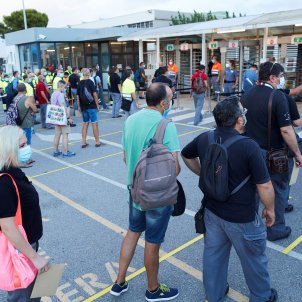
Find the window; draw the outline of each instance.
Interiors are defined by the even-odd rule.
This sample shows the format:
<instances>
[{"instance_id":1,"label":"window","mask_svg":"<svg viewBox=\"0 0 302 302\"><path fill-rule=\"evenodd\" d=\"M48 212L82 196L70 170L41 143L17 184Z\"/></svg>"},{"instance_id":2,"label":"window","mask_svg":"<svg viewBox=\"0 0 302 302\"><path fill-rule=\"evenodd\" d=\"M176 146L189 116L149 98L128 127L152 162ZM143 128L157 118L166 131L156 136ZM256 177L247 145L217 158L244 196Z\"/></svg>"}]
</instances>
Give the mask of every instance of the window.
<instances>
[{"instance_id":1,"label":"window","mask_svg":"<svg viewBox=\"0 0 302 302\"><path fill-rule=\"evenodd\" d=\"M40 43L40 50L42 65L43 67L47 67L48 68L50 66L56 67L57 65L56 51L55 48L54 43Z\"/></svg>"},{"instance_id":2,"label":"window","mask_svg":"<svg viewBox=\"0 0 302 302\"><path fill-rule=\"evenodd\" d=\"M68 69L67 68L67 66L71 66L70 48L70 44L68 43L56 43L57 59L58 63L62 65L64 70Z\"/></svg>"},{"instance_id":3,"label":"window","mask_svg":"<svg viewBox=\"0 0 302 302\"><path fill-rule=\"evenodd\" d=\"M72 62L72 66L79 67L77 68L85 67L84 54L84 47L83 43L71 43L71 48Z\"/></svg>"}]
</instances>

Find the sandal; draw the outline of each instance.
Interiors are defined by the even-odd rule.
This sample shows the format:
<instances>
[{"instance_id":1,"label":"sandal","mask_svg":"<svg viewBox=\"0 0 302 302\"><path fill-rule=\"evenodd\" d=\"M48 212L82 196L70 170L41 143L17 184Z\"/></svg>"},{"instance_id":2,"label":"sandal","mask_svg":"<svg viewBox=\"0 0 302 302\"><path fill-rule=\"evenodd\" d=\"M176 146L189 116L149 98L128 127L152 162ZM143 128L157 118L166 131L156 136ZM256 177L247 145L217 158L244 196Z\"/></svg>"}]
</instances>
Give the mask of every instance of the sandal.
<instances>
[{"instance_id":1,"label":"sandal","mask_svg":"<svg viewBox=\"0 0 302 302\"><path fill-rule=\"evenodd\" d=\"M85 144L84 144L80 147L85 148L90 144L87 143Z\"/></svg>"}]
</instances>

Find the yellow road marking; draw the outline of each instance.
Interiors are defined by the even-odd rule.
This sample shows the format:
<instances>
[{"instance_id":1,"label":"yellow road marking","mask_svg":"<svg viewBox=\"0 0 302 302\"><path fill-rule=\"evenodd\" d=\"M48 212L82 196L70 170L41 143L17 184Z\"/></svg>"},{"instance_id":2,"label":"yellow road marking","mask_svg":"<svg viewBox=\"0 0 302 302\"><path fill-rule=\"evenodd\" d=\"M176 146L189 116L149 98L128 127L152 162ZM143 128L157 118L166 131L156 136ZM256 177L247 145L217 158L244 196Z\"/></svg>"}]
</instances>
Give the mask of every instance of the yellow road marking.
<instances>
[{"instance_id":1,"label":"yellow road marking","mask_svg":"<svg viewBox=\"0 0 302 302\"><path fill-rule=\"evenodd\" d=\"M36 175L32 176L27 176L32 179L35 178L46 175L61 171L73 168L74 167L82 165L93 162L107 158L112 157L114 156L123 154L123 152L119 152L115 153L112 153L108 155L93 159L87 161L81 162L77 164L74 164L70 166L67 166L53 170Z\"/></svg>"},{"instance_id":2,"label":"yellow road marking","mask_svg":"<svg viewBox=\"0 0 302 302\"><path fill-rule=\"evenodd\" d=\"M177 248L173 250L165 255L161 257L160 256L159 262L166 260L177 253L190 246L200 240L204 237L204 235L200 235L196 237ZM85 300L83 301L86 302L90 302L94 301L99 298L100 298L109 292L110 292L111 288L111 286L108 287L96 294L92 296ZM140 275L146 271L146 269L144 266L133 273L126 277L126 280L129 281Z\"/></svg>"},{"instance_id":3,"label":"yellow road marking","mask_svg":"<svg viewBox=\"0 0 302 302\"><path fill-rule=\"evenodd\" d=\"M200 128L200 129L190 131L179 135L177 136L180 137L185 136L190 134L203 131L204 130Z\"/></svg>"},{"instance_id":4,"label":"yellow road marking","mask_svg":"<svg viewBox=\"0 0 302 302\"><path fill-rule=\"evenodd\" d=\"M104 134L99 136L100 138L105 137L112 135L118 134L123 132L121 131L117 131L115 132ZM52 147L46 147L48 148L39 149L32 152L34 153L38 153L36 152L43 151L53 149L53 145ZM69 142L68 144L70 145L75 144L81 142L81 140L77 140L75 141ZM89 140L90 140L90 138L86 139ZM91 139L92 141L92 138Z\"/></svg>"},{"instance_id":5,"label":"yellow road marking","mask_svg":"<svg viewBox=\"0 0 302 302\"><path fill-rule=\"evenodd\" d=\"M293 242L282 251L282 253L287 254L291 251L302 242L302 235L299 237Z\"/></svg>"},{"instance_id":6,"label":"yellow road marking","mask_svg":"<svg viewBox=\"0 0 302 302\"><path fill-rule=\"evenodd\" d=\"M61 194L42 183L34 179L33 180L33 184L61 201L77 210L83 214L98 222L106 227L111 230L120 235L125 236L127 231L119 226L106 219L92 211L86 208L67 197ZM190 245L190 242L195 241L194 243L202 239L201 235L196 237L190 241L184 244L185 247L182 248L182 246L168 253L160 249L160 258L162 258L173 265L178 268L185 272L189 275L197 279L202 281L202 272L182 261L172 256L180 250L178 249L184 249ZM230 289L228 296L237 302L248 302L248 298L239 292L232 289ZM138 239L138 245L144 248L146 242L142 239Z\"/></svg>"}]
</instances>

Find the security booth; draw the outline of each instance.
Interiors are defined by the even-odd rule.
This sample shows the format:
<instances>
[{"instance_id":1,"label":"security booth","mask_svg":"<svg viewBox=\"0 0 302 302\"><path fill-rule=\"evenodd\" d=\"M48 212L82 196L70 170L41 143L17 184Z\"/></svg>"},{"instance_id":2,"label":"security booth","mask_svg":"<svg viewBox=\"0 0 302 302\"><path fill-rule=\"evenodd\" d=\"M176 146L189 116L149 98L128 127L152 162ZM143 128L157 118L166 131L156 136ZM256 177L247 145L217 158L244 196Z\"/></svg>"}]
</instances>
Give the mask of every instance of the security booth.
<instances>
[{"instance_id":1,"label":"security booth","mask_svg":"<svg viewBox=\"0 0 302 302\"><path fill-rule=\"evenodd\" d=\"M252 64L258 65L271 57L275 57L276 62L282 63L288 75L288 83L292 86L296 86L302 82L301 69L301 51L302 37L302 9L298 10L285 11L259 15L217 20L188 24L165 27L157 29L150 29L134 33L118 38L119 41L139 41L140 52L140 58L145 60L150 69L146 71L151 76L160 61L166 64L168 57L174 57L176 64L179 68L179 85L183 87L190 86L190 78L201 62L206 66L213 54L217 55L224 69L227 60L234 59L236 63L240 76L239 90L241 90L242 84L242 74ZM143 46L149 39L157 46L150 57L150 53L144 56ZM147 60L152 56L152 64ZM181 45L185 45L184 49Z\"/></svg>"}]
</instances>

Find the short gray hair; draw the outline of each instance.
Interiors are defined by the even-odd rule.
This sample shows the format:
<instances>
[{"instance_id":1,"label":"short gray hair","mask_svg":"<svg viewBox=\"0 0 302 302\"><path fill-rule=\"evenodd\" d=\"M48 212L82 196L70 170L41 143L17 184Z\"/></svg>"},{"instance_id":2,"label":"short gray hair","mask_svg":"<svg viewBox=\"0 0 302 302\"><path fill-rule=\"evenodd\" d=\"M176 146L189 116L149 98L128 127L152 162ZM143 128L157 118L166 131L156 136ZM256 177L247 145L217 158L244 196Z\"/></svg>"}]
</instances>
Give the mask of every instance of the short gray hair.
<instances>
[{"instance_id":1,"label":"short gray hair","mask_svg":"<svg viewBox=\"0 0 302 302\"><path fill-rule=\"evenodd\" d=\"M11 167L17 167L20 165L18 153L19 151L19 141L22 137L24 135L24 131L20 128L17 126L5 126L1 128L0 129L0 170L7 169Z\"/></svg>"}]
</instances>

